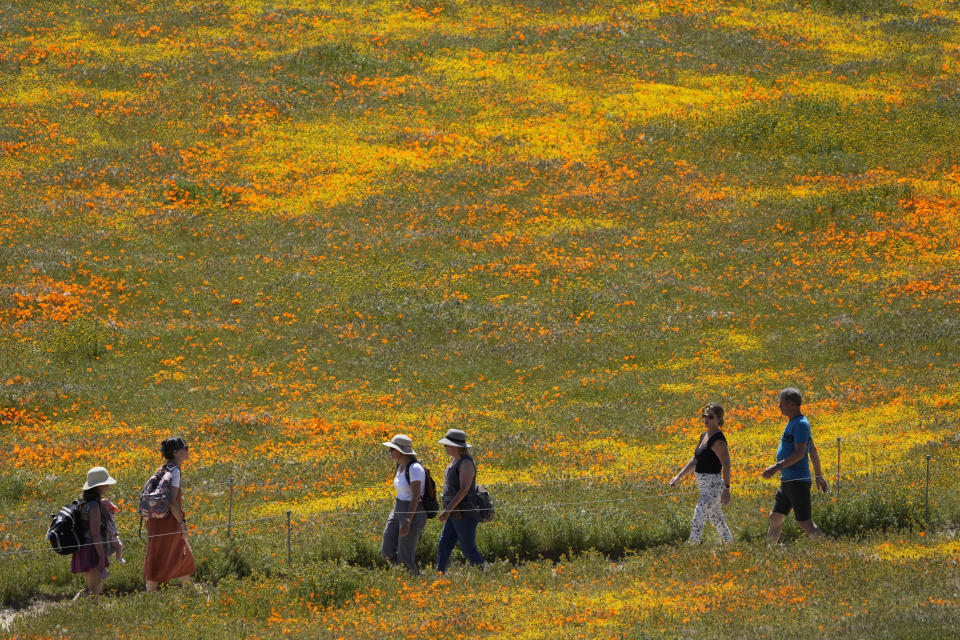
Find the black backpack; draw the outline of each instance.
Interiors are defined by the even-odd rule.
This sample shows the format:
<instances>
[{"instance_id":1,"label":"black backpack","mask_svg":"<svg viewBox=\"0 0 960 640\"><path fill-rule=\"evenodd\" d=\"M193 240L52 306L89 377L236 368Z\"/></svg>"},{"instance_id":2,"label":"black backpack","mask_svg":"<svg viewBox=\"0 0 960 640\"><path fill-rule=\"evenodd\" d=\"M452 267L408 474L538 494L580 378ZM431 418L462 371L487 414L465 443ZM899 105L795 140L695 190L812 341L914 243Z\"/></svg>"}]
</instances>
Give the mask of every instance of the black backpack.
<instances>
[{"instance_id":1,"label":"black backpack","mask_svg":"<svg viewBox=\"0 0 960 640\"><path fill-rule=\"evenodd\" d=\"M83 540L81 508L86 501L82 500L75 500L62 508L52 516L52 520L47 532L46 537L55 552L61 555L71 555L79 549Z\"/></svg>"},{"instance_id":2,"label":"black backpack","mask_svg":"<svg viewBox=\"0 0 960 640\"><path fill-rule=\"evenodd\" d=\"M436 491L436 485L429 470L418 459L408 465L404 470L406 482L410 485L410 480L409 467L413 464L420 464L423 468L425 472L425 481L424 494L421 500L421 503L428 519L436 517L440 509Z\"/></svg>"}]
</instances>

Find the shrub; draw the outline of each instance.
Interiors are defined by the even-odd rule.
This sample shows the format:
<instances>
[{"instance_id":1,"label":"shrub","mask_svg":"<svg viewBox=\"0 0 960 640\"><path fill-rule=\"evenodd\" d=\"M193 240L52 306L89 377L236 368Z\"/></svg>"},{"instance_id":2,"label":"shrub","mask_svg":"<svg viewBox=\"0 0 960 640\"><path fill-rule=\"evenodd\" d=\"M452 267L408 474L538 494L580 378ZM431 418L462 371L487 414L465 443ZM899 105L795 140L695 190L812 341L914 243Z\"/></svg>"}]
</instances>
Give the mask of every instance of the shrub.
<instances>
[{"instance_id":1,"label":"shrub","mask_svg":"<svg viewBox=\"0 0 960 640\"><path fill-rule=\"evenodd\" d=\"M800 0L793 4L821 11L839 14L861 14L865 15L902 14L909 12L910 8L897 0Z\"/></svg>"},{"instance_id":2,"label":"shrub","mask_svg":"<svg viewBox=\"0 0 960 640\"><path fill-rule=\"evenodd\" d=\"M252 573L251 563L245 550L239 544L229 546L229 548L208 551L204 554L197 554L196 580L203 582L217 583L228 576L245 577Z\"/></svg>"},{"instance_id":3,"label":"shrub","mask_svg":"<svg viewBox=\"0 0 960 640\"><path fill-rule=\"evenodd\" d=\"M923 505L916 498L901 494L888 488L883 490L877 489L870 490L866 497L855 499L838 498L837 502L831 502L816 512L814 518L827 535L836 536L862 535L868 531L881 531L911 529L924 523Z\"/></svg>"}]
</instances>

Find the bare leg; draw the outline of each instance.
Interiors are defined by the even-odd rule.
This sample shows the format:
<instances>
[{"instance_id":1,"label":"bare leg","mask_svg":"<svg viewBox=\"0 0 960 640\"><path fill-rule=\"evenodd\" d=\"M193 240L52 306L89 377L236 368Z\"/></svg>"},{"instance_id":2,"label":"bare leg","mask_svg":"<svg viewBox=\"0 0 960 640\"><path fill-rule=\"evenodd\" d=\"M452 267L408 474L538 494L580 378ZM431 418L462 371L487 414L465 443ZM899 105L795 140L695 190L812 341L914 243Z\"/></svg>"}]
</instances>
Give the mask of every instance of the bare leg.
<instances>
[{"instance_id":1,"label":"bare leg","mask_svg":"<svg viewBox=\"0 0 960 640\"><path fill-rule=\"evenodd\" d=\"M98 568L85 572L84 574L87 586L88 593L91 595L99 595L101 592L103 583L103 579L101 574L101 570Z\"/></svg>"},{"instance_id":2,"label":"bare leg","mask_svg":"<svg viewBox=\"0 0 960 640\"><path fill-rule=\"evenodd\" d=\"M151 592L155 592L159 586L159 582L157 581L146 580L146 592L150 593Z\"/></svg>"},{"instance_id":3,"label":"bare leg","mask_svg":"<svg viewBox=\"0 0 960 640\"><path fill-rule=\"evenodd\" d=\"M824 534L820 528L811 520L799 521L797 522L798 526L806 532L810 536L814 538L823 538Z\"/></svg>"},{"instance_id":4,"label":"bare leg","mask_svg":"<svg viewBox=\"0 0 960 640\"><path fill-rule=\"evenodd\" d=\"M782 532L782 526L786 516L783 514L772 512L768 515L769 525L767 537L767 545L774 545L778 543Z\"/></svg>"}]
</instances>

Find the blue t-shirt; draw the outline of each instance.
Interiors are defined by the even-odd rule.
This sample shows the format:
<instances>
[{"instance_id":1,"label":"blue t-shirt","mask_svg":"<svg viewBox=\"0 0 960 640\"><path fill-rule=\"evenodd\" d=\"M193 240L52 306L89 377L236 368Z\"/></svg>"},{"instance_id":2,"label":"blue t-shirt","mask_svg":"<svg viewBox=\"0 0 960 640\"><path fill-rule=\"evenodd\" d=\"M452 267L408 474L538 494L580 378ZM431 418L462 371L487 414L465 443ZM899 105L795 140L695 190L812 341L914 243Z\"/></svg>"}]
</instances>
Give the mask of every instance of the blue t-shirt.
<instances>
[{"instance_id":1,"label":"blue t-shirt","mask_svg":"<svg viewBox=\"0 0 960 640\"><path fill-rule=\"evenodd\" d=\"M802 414L789 420L781 438L776 455L777 461L782 461L793 455L795 448L795 443L808 443L804 457L791 466L781 468L781 480L789 480L810 479L809 460L810 443L812 439L810 424Z\"/></svg>"}]
</instances>

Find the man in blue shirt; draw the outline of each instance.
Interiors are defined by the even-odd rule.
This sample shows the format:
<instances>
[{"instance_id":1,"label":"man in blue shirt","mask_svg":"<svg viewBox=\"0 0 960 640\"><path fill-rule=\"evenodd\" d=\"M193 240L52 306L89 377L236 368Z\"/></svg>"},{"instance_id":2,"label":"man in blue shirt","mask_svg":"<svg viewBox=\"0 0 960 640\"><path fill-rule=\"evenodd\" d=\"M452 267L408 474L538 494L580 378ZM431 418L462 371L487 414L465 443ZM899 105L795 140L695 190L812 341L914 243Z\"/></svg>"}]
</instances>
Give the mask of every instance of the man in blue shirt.
<instances>
[{"instance_id":1,"label":"man in blue shirt","mask_svg":"<svg viewBox=\"0 0 960 640\"><path fill-rule=\"evenodd\" d=\"M811 503L812 481L815 477L818 488L825 492L828 486L821 472L819 455L813 441L810 424L801 412L802 396L796 388L787 388L780 392L779 405L782 414L789 419L780 441L776 456L777 462L764 470L761 474L763 478L770 478L779 471L781 475L781 484L776 494L774 507L769 515L768 544L776 544L779 540L786 515L793 509L798 526L813 537L823 537L823 533L812 520ZM809 462L813 463L815 476L811 479Z\"/></svg>"}]
</instances>

